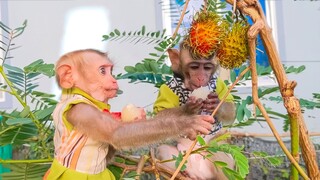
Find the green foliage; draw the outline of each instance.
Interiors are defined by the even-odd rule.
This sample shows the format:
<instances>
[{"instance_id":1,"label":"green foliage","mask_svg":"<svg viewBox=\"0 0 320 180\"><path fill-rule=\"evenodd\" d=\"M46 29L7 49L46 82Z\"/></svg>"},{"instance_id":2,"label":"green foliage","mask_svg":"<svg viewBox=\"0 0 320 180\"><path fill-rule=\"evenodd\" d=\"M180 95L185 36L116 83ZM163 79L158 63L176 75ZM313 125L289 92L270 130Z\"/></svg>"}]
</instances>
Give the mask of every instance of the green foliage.
<instances>
[{"instance_id":1,"label":"green foliage","mask_svg":"<svg viewBox=\"0 0 320 180\"><path fill-rule=\"evenodd\" d=\"M173 155L173 159L175 160L175 167L178 167L181 162L182 162L184 155L182 152L179 152L178 156ZM187 161L185 161L185 162L182 166L180 170L180 171L184 171L187 167L186 165Z\"/></svg>"},{"instance_id":2,"label":"green foliage","mask_svg":"<svg viewBox=\"0 0 320 180\"><path fill-rule=\"evenodd\" d=\"M252 152L252 153L254 157L259 158L265 161L272 166L280 166L283 162L283 157L273 156L269 156L266 152L262 152L254 151L256 152Z\"/></svg>"},{"instance_id":3,"label":"green foliage","mask_svg":"<svg viewBox=\"0 0 320 180\"><path fill-rule=\"evenodd\" d=\"M153 84L157 87L169 80L172 76L172 71L170 67L164 62L167 57L166 53L167 49L171 48L176 45L179 41L180 40L180 36L178 36L174 39L171 38L165 39L155 46L155 50L158 52L148 54L152 57L143 59L142 61L138 63L134 66L125 66L124 70L127 72L124 74L119 74L115 77L118 79L131 79L130 83L136 82L149 83Z\"/></svg>"},{"instance_id":4,"label":"green foliage","mask_svg":"<svg viewBox=\"0 0 320 180\"><path fill-rule=\"evenodd\" d=\"M23 163L19 164L15 164L5 165L12 170L10 171L12 172L8 172L1 174L2 178L8 180L18 180L16 179L23 180L42 180L43 174L49 169L50 165L51 164L40 164L32 163L34 164L26 163Z\"/></svg>"},{"instance_id":5,"label":"green foliage","mask_svg":"<svg viewBox=\"0 0 320 180\"><path fill-rule=\"evenodd\" d=\"M118 79L131 79L130 83L136 82L138 81L144 83L149 83L153 84L157 87L169 80L171 78L172 72L169 66L163 63L162 64L157 63L154 59L146 59L140 63L137 63L134 67L132 66L126 66L124 70L128 73L124 74L125 75L120 74L115 77Z\"/></svg>"},{"instance_id":6,"label":"green foliage","mask_svg":"<svg viewBox=\"0 0 320 180\"><path fill-rule=\"evenodd\" d=\"M131 79L130 83L137 82L149 83L153 84L158 87L165 82L171 77L172 73L171 69L165 62L167 57L166 53L167 49L174 47L180 40L181 37L179 35L174 38L165 35L166 30L154 32L147 32L144 25L141 30L133 32L126 33L125 31L121 32L117 29L107 35L103 35L103 40L106 41L128 41L138 43L157 44L154 48L156 52L149 53L150 57L144 59L140 62L133 66L127 66L123 69L127 72L124 74L121 73L115 76L118 79Z\"/></svg>"},{"instance_id":7,"label":"green foliage","mask_svg":"<svg viewBox=\"0 0 320 180\"><path fill-rule=\"evenodd\" d=\"M244 99L236 96L237 88L242 86L247 83L251 83L251 71L248 71L240 80L237 84L235 89L233 93L235 97L235 101L237 108L236 117L239 123L245 122L249 120L253 120L251 107L253 103L251 94ZM266 87L258 86L258 95L259 99L279 102L283 99L279 96L271 96L275 93L279 93L279 86ZM270 66L265 67L257 64L257 75L261 77L264 76L268 76L273 79L273 71ZM271 110L267 107L265 107L268 113L271 118L276 119L278 118L284 120L288 120L288 115L286 114L279 113L275 111ZM305 70L305 66L302 65L298 67L290 66L284 66L285 72L288 74L293 73L297 74ZM312 101L305 101L301 99L302 104L301 107L305 107L309 106L309 108L313 108L319 106L319 104ZM225 83L229 85L235 81L237 77L236 69L230 71L230 80ZM264 120L262 115L258 108L256 108L255 117L256 120ZM238 69L239 75L248 66L244 65ZM251 123L247 124L245 123L241 125L251 125Z\"/></svg>"},{"instance_id":8,"label":"green foliage","mask_svg":"<svg viewBox=\"0 0 320 180\"><path fill-rule=\"evenodd\" d=\"M235 163L236 169L234 170L228 168L226 164L219 162L220 163L215 162L215 166L216 165L222 169L226 176L230 179L244 179L249 172L249 163L247 158L243 153L243 147L241 147L229 144L221 144L219 145L216 140L212 140L207 146L206 151L207 151L212 154L218 152L218 151L227 153L231 155L235 161Z\"/></svg>"},{"instance_id":9,"label":"green foliage","mask_svg":"<svg viewBox=\"0 0 320 180\"><path fill-rule=\"evenodd\" d=\"M18 48L13 41L24 32L27 24L25 20L22 26L14 29L9 28L0 21L0 26L4 33L1 42L1 50L3 55L1 58L2 62L0 68L0 73L4 80L0 85L0 90L12 96L22 105L13 110L1 110L0 113L1 120L0 125L0 146L11 144L18 151L24 149L25 153L20 152L21 159L15 160L4 160L0 159L1 164L9 167L11 171L6 173L1 174L2 178L7 179L41 179L45 172L49 168L50 164L39 164L39 162L51 162L53 153L53 129L51 126L52 117L51 116L57 102L54 99L55 95L37 91L39 79L44 77L51 78L55 73L53 64L46 64L42 59L36 60L23 68L17 67L6 63L8 59L13 59L12 51ZM43 160L40 159L47 158Z\"/></svg>"},{"instance_id":10,"label":"green foliage","mask_svg":"<svg viewBox=\"0 0 320 180\"><path fill-rule=\"evenodd\" d=\"M26 102L27 100L27 96L30 96L32 102L36 102L36 109L40 109L47 108L48 106L56 104L56 101L53 100L54 95L48 94L42 92L34 91L38 86L38 81L42 75L46 76L50 78L54 75L54 64L48 64L44 63L44 61L40 59L28 65L22 69L21 68L5 64L2 66L7 69L7 74L8 79L12 84L12 88L14 88L18 95ZM10 91L8 86L3 86L4 91Z\"/></svg>"},{"instance_id":11,"label":"green foliage","mask_svg":"<svg viewBox=\"0 0 320 180\"><path fill-rule=\"evenodd\" d=\"M103 41L108 41L106 40L113 41L118 41L125 42L127 41L131 43L136 43L157 44L162 42L164 38L165 39L169 39L171 37L166 36L166 31L165 29L161 31L151 32L146 32L146 27L144 26L142 26L141 30L139 30L132 32L133 31L127 32L125 31L121 32L117 29L115 29L107 35L103 35Z\"/></svg>"},{"instance_id":12,"label":"green foliage","mask_svg":"<svg viewBox=\"0 0 320 180\"><path fill-rule=\"evenodd\" d=\"M1 45L0 48L4 55L3 57L0 57L0 60L2 60L1 66L7 59L10 59L14 57L10 56L9 57L9 52L19 47L12 42L14 40L21 35L24 31L27 25L27 21L24 21L24 22L21 27L20 27L13 29L10 28L4 24L0 21L0 26L1 30L3 30L1 35L2 37L0 40Z\"/></svg>"}]
</instances>

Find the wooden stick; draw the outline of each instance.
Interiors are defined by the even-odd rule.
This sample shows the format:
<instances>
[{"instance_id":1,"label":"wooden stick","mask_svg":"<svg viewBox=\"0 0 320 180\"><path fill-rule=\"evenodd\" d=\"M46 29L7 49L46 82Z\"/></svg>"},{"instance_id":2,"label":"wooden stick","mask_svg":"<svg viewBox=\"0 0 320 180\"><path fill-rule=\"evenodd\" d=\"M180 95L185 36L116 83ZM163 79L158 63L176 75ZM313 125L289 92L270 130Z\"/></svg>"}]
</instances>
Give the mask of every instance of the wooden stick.
<instances>
[{"instance_id":1,"label":"wooden stick","mask_svg":"<svg viewBox=\"0 0 320 180\"><path fill-rule=\"evenodd\" d=\"M174 32L172 36L172 37L174 40L176 36L183 20L185 13L187 9L188 5L190 1L191 0L186 0L184 7L184 8L181 15L178 23Z\"/></svg>"}]
</instances>

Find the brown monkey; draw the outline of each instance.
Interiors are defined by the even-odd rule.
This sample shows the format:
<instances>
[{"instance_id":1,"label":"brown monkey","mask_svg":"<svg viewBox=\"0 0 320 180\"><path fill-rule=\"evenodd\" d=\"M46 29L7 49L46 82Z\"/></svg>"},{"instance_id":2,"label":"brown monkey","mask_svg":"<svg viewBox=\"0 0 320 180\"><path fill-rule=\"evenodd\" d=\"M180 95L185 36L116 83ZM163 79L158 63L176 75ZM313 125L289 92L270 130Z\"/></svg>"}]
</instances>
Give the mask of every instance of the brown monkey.
<instances>
[{"instance_id":1,"label":"brown monkey","mask_svg":"<svg viewBox=\"0 0 320 180\"><path fill-rule=\"evenodd\" d=\"M119 149L137 147L146 145L170 138L175 138L181 135L185 135L193 140L198 133L203 134L208 134L214 120L211 116L198 115L190 116L186 114L178 108L169 110L155 117L151 120L125 122L116 120L110 113L103 112L110 109L108 102L109 99L115 97L118 89L117 82L112 75L112 71L113 65L106 53L91 49L73 51L63 55L56 64L56 75L58 83L63 91L62 97L53 114L55 130L54 141L55 149L54 160L50 169L44 179L115 179L114 175L107 169L108 157L112 148Z\"/></svg>"},{"instance_id":2,"label":"brown monkey","mask_svg":"<svg viewBox=\"0 0 320 180\"><path fill-rule=\"evenodd\" d=\"M174 73L174 77L168 82L160 87L158 97L154 105L154 111L162 113L161 110L180 107L191 114L206 112L211 114L227 91L228 90L223 81L214 75L217 65L213 55L208 58L193 59L190 48L183 42L180 46L180 51L173 49L168 49L169 57L172 63L172 69ZM213 164L209 160L205 160L200 154L195 154L190 156L187 163L187 167L185 171L186 175L193 179L227 179L221 170L215 168ZM181 137L177 142L177 146L162 145L158 147L157 156L160 160L171 159L173 155L178 155L179 151L183 152L189 149L193 141ZM225 124L232 124L235 119L235 106L233 102L233 97L229 94L226 99L226 100L219 109L215 117L215 119ZM206 99L196 100L194 96L190 96L193 90L201 87L202 86L208 86L211 92ZM222 152L218 152L210 159L214 161L226 161L229 165L230 169L234 167L234 161L230 156ZM222 125L218 122L214 130L214 134L221 129ZM175 169L175 165L173 161L165 164L170 168ZM204 138L208 141L214 137L209 135Z\"/></svg>"}]
</instances>

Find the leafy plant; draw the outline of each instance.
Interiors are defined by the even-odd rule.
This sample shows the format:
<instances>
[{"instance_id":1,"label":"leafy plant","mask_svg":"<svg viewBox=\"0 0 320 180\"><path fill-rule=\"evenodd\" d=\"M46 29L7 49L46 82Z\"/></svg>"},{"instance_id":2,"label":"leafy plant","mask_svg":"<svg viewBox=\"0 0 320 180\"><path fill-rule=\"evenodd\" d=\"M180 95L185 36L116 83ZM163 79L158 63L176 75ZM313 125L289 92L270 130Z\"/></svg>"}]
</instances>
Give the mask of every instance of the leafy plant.
<instances>
[{"instance_id":1,"label":"leafy plant","mask_svg":"<svg viewBox=\"0 0 320 180\"><path fill-rule=\"evenodd\" d=\"M44 173L48 168L48 164L43 163L52 161L53 147L53 130L51 126L51 115L57 102L53 99L54 95L43 92L35 91L38 86L38 80L44 76L50 78L54 75L53 64L47 64L41 59L37 60L21 69L21 68L7 64L7 59L13 59L13 50L18 48L13 41L20 36L24 31L27 25L26 20L21 27L12 29L0 22L0 26L3 31L1 43L1 50L3 54L1 58L0 74L4 80L0 85L0 90L14 97L21 106L15 109L6 111L4 110L0 111L0 115L2 119L0 126L0 146L11 144L16 150L22 152L23 149L25 152L22 159L12 160L6 160L0 159L0 164L7 164L11 171L0 175L7 179L38 179L42 177Z\"/></svg>"},{"instance_id":2,"label":"leafy plant","mask_svg":"<svg viewBox=\"0 0 320 180\"><path fill-rule=\"evenodd\" d=\"M130 83L137 82L149 83L153 84L157 87L161 87L159 86L168 80L169 80L172 73L171 68L167 65L165 61L167 57L166 53L167 49L174 47L180 40L181 36L176 36L175 38L169 37L165 35L166 30L154 32L146 32L144 25L140 31L131 32L127 33L124 30L122 33L116 29L108 35L104 35L103 38L104 41L116 41L114 40L130 41L136 43L141 42L139 43L155 44L154 48L157 52L149 53L150 57L144 59L140 62L133 66L125 66L124 70L128 73L123 74L119 74L115 77L118 79L131 79Z\"/></svg>"}]
</instances>

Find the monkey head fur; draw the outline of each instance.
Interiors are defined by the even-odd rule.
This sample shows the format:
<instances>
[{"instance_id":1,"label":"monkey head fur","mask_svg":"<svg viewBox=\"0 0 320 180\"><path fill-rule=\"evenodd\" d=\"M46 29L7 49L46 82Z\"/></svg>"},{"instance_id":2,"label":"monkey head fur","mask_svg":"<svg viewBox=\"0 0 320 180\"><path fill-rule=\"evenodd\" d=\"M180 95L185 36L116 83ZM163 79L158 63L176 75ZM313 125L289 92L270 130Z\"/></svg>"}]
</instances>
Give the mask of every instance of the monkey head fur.
<instances>
[{"instance_id":1,"label":"monkey head fur","mask_svg":"<svg viewBox=\"0 0 320 180\"><path fill-rule=\"evenodd\" d=\"M112 75L112 71L113 65L112 63L106 54L96 50L90 49L85 50L80 50L65 54L65 55L60 58L56 65L56 79L60 87L64 89L68 89L76 87L84 91L96 99L103 102L107 102L111 98L115 97L118 89L118 85L116 81Z\"/></svg>"},{"instance_id":2,"label":"monkey head fur","mask_svg":"<svg viewBox=\"0 0 320 180\"><path fill-rule=\"evenodd\" d=\"M192 55L192 51L190 51L190 47L183 41L180 45L180 50L174 49L170 49L168 50L169 58L171 62L171 67L174 74L174 75L179 77L184 80L185 87L189 89L189 90L193 90L206 85L216 70L218 65L216 59L214 58L214 54L212 54L209 58L199 57L199 59L194 59L196 58Z\"/></svg>"}]
</instances>

